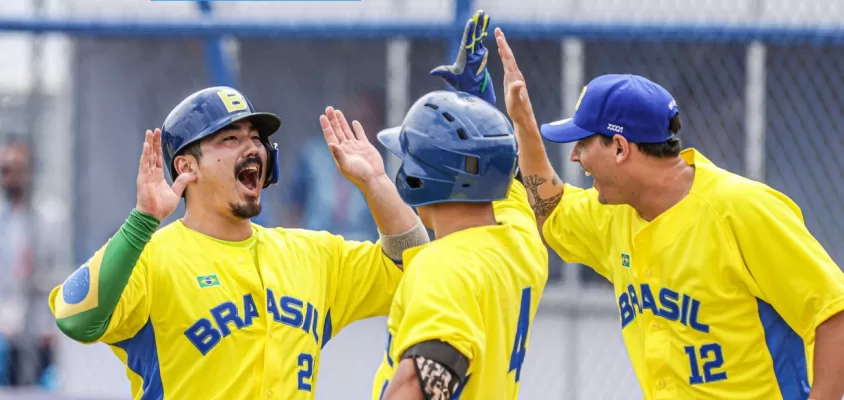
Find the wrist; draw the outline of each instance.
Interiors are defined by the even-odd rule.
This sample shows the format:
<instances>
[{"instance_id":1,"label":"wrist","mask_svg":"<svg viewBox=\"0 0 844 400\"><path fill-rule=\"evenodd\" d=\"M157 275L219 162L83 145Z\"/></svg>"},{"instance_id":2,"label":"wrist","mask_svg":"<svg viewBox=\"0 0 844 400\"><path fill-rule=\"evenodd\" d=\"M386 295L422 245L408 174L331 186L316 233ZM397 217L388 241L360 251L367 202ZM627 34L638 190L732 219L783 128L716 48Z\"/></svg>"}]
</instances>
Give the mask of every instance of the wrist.
<instances>
[{"instance_id":1,"label":"wrist","mask_svg":"<svg viewBox=\"0 0 844 400\"><path fill-rule=\"evenodd\" d=\"M151 218L158 222L164 219L164 217L159 216L152 212L146 209L142 206L137 203L131 212L130 216L134 214L135 216L142 217Z\"/></svg>"},{"instance_id":2,"label":"wrist","mask_svg":"<svg viewBox=\"0 0 844 400\"><path fill-rule=\"evenodd\" d=\"M131 211L129 216L126 221L126 225L131 227L140 232L151 235L153 233L157 230L160 224L160 219L153 215L136 208Z\"/></svg>"},{"instance_id":3,"label":"wrist","mask_svg":"<svg viewBox=\"0 0 844 400\"><path fill-rule=\"evenodd\" d=\"M362 181L359 188L364 195L368 197L372 194L378 193L386 188L388 189L394 187L394 184L386 174L380 174L382 175L375 176L369 179Z\"/></svg>"}]
</instances>

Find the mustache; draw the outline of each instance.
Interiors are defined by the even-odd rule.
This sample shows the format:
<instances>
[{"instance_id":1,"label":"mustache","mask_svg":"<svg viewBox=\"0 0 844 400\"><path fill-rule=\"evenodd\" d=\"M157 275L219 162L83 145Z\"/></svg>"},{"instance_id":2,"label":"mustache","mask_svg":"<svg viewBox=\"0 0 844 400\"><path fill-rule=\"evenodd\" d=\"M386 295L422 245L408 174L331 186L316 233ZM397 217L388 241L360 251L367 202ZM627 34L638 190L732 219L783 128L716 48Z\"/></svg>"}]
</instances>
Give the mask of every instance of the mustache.
<instances>
[{"instance_id":1,"label":"mustache","mask_svg":"<svg viewBox=\"0 0 844 400\"><path fill-rule=\"evenodd\" d=\"M262 163L261 159L255 156L252 156L244 160L237 164L235 171L236 175L240 174L244 169L252 165L258 166L259 175L262 171Z\"/></svg>"}]
</instances>

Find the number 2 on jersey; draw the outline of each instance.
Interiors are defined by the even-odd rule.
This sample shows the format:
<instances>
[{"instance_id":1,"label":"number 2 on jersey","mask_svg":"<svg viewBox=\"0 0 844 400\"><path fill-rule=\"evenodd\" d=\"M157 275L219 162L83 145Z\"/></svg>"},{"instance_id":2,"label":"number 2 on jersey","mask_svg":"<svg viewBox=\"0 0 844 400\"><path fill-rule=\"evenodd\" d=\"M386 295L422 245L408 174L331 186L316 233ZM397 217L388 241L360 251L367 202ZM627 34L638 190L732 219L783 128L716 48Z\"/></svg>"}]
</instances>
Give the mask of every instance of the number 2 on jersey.
<instances>
[{"instance_id":1,"label":"number 2 on jersey","mask_svg":"<svg viewBox=\"0 0 844 400\"><path fill-rule=\"evenodd\" d=\"M713 343L702 345L697 352L695 346L685 346L685 352L689 358L691 374L689 380L690 385L715 382L728 379L726 371L715 372L712 370L722 367L724 363L721 344ZM702 366L703 372L701 376L698 357L699 352L699 359L705 361Z\"/></svg>"},{"instance_id":2,"label":"number 2 on jersey","mask_svg":"<svg viewBox=\"0 0 844 400\"><path fill-rule=\"evenodd\" d=\"M515 381L519 383L521 369L524 361L530 321L531 299L531 287L525 287L522 292L516 335L512 350L508 372L516 371Z\"/></svg>"},{"instance_id":3,"label":"number 2 on jersey","mask_svg":"<svg viewBox=\"0 0 844 400\"><path fill-rule=\"evenodd\" d=\"M313 358L311 354L305 353L300 353L297 361L298 365L301 369L298 373L298 389L301 390L310 392L312 389L311 380L313 373Z\"/></svg>"}]
</instances>

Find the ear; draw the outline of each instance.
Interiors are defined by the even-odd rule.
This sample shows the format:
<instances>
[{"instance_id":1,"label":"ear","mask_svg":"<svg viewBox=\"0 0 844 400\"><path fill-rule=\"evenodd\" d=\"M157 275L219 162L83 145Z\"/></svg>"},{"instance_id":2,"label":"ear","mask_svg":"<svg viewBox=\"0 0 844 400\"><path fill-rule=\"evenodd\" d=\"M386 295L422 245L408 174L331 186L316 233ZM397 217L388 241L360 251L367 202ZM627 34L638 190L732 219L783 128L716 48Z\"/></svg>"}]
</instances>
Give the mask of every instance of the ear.
<instances>
[{"instance_id":1,"label":"ear","mask_svg":"<svg viewBox=\"0 0 844 400\"><path fill-rule=\"evenodd\" d=\"M613 148L615 152L616 162L619 163L624 162L630 156L631 148L631 143L627 139L620 135L617 134L613 136Z\"/></svg>"},{"instance_id":2,"label":"ear","mask_svg":"<svg viewBox=\"0 0 844 400\"><path fill-rule=\"evenodd\" d=\"M174 166L177 173L181 174L189 172L192 173L196 173L198 169L197 161L193 156L189 155L178 155L174 160Z\"/></svg>"}]
</instances>

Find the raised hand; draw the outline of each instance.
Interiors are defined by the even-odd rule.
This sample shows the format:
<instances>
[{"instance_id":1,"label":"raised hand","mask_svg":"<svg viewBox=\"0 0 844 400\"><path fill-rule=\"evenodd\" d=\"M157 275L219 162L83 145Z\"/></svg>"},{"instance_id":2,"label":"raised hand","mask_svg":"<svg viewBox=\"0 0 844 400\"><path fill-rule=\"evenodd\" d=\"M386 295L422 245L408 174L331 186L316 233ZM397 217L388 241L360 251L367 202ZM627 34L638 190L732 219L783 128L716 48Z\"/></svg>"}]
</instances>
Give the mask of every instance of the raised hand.
<instances>
[{"instance_id":1,"label":"raised hand","mask_svg":"<svg viewBox=\"0 0 844 400\"><path fill-rule=\"evenodd\" d=\"M161 130L156 128L154 132L147 130L145 136L136 185L137 189L137 198L136 209L152 216L161 221L167 217L175 210L188 183L194 181L197 177L192 173L182 173L176 178L172 187L166 182L164 176L161 137Z\"/></svg>"},{"instance_id":2,"label":"raised hand","mask_svg":"<svg viewBox=\"0 0 844 400\"><path fill-rule=\"evenodd\" d=\"M503 78L506 108L509 116L514 123L518 125L531 124L535 125L535 120L524 77L517 64L512 50L506 40L504 33L500 28L495 28L495 36L499 54L502 61L504 72L504 80Z\"/></svg>"},{"instance_id":3,"label":"raised hand","mask_svg":"<svg viewBox=\"0 0 844 400\"><path fill-rule=\"evenodd\" d=\"M327 107L324 115L320 115L320 124L326 141L336 164L342 175L361 189L372 180L386 175L383 159L377 149L369 142L362 126L358 121L353 121L352 125L355 131L349 125L342 112L331 107Z\"/></svg>"},{"instance_id":4,"label":"raised hand","mask_svg":"<svg viewBox=\"0 0 844 400\"><path fill-rule=\"evenodd\" d=\"M454 63L450 65L441 65L431 71L432 75L441 77L447 83L457 90L468 93L481 98L494 106L496 101L492 83L487 68L488 49L483 45L483 39L487 37L487 31L489 23L489 18L483 10L479 10L467 21L461 42L462 46Z\"/></svg>"}]
</instances>

